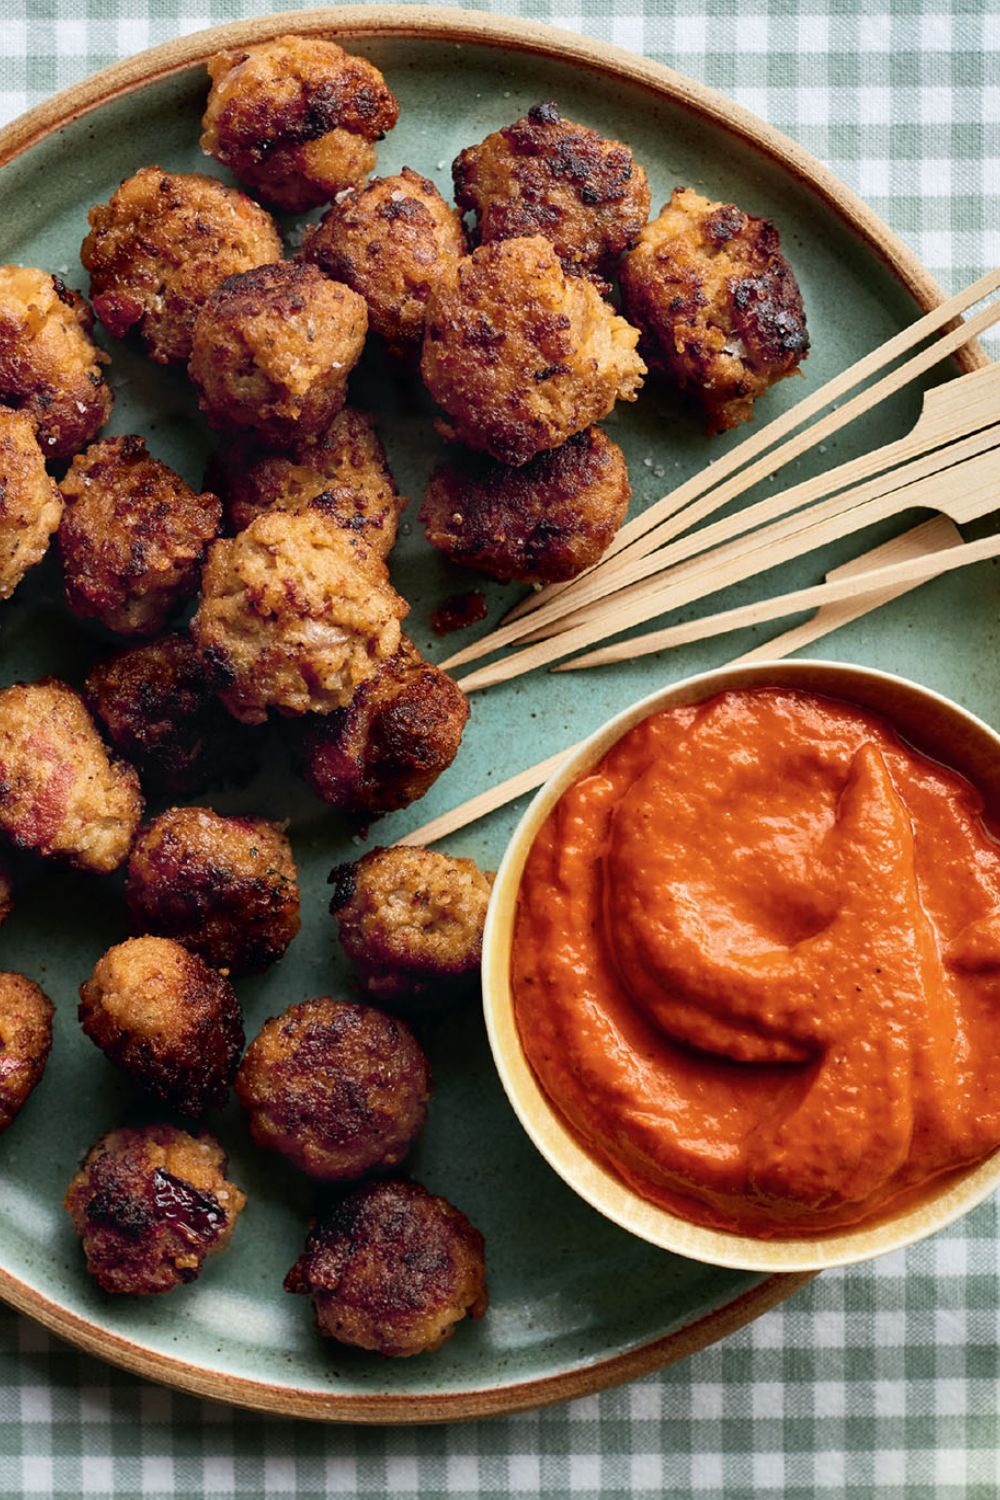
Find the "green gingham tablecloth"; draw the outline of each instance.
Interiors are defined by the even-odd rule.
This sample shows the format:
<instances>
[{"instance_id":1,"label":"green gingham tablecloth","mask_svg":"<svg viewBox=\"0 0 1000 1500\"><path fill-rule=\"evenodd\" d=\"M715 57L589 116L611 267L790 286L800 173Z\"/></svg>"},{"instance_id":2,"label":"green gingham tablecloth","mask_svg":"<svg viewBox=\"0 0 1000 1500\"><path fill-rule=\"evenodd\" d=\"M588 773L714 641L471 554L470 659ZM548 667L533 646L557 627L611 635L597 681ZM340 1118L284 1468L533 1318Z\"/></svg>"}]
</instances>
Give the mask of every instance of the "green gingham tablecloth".
<instances>
[{"instance_id":1,"label":"green gingham tablecloth","mask_svg":"<svg viewBox=\"0 0 1000 1500\"><path fill-rule=\"evenodd\" d=\"M264 1418L160 1390L83 1356L26 1321L0 1308L0 1497L226 1497L360 1495L601 1497L664 1494L716 1497L848 1495L904 1500L1000 1497L1000 1225L994 1200L928 1243L861 1268L829 1273L725 1343L626 1388L532 1414L428 1429L334 1428ZM727 93L813 151L882 215L948 289L955 290L1000 261L1000 11L997 0L658 0L507 0L489 7L467 0L471 8L501 10L579 30L659 59ZM285 0L0 0L0 123L118 58L212 24L293 5Z\"/></svg>"}]
</instances>

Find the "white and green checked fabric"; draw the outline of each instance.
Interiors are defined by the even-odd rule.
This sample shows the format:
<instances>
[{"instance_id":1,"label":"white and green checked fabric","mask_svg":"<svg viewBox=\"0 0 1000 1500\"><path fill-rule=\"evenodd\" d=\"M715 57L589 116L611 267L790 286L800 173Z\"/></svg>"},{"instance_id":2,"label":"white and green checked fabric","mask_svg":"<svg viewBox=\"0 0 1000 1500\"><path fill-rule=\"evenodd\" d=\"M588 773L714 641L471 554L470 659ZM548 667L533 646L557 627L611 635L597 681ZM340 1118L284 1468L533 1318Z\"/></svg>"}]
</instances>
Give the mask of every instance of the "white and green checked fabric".
<instances>
[{"instance_id":1,"label":"white and green checked fabric","mask_svg":"<svg viewBox=\"0 0 1000 1500\"><path fill-rule=\"evenodd\" d=\"M1000 1495L1000 1225L995 1201L931 1242L865 1267L828 1274L727 1342L633 1386L535 1414L424 1430L332 1428L260 1418L157 1389L82 1356L22 1319L0 1309L0 1495L191 1500L195 1497L446 1496L692 1496L707 1500L848 1495L885 1500L996 1500ZM662 60L726 92L815 152L888 221L948 289L957 289L1000 260L1000 10L993 0L606 0L504 0L488 7L581 30ZM0 0L0 122L116 59L206 25L293 5L292 0Z\"/></svg>"}]
</instances>

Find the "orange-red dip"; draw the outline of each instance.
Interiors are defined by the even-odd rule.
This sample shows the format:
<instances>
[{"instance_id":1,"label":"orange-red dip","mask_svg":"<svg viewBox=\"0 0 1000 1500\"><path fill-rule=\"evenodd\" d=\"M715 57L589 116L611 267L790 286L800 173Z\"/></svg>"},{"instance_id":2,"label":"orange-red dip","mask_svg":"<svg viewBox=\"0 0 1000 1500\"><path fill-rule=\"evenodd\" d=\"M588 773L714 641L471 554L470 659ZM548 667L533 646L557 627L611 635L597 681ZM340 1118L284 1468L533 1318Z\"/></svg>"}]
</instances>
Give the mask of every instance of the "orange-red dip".
<instances>
[{"instance_id":1,"label":"orange-red dip","mask_svg":"<svg viewBox=\"0 0 1000 1500\"><path fill-rule=\"evenodd\" d=\"M532 1066L547 1094L590 1151L646 1197L700 1223L765 1237L818 1232L876 1218L941 1174L982 1158L1000 1143L1000 850L982 821L982 797L967 781L914 751L882 720L848 704L793 690L730 691L700 705L658 712L625 735L598 766L565 793L534 841L523 875L512 954L517 1025Z\"/></svg>"}]
</instances>

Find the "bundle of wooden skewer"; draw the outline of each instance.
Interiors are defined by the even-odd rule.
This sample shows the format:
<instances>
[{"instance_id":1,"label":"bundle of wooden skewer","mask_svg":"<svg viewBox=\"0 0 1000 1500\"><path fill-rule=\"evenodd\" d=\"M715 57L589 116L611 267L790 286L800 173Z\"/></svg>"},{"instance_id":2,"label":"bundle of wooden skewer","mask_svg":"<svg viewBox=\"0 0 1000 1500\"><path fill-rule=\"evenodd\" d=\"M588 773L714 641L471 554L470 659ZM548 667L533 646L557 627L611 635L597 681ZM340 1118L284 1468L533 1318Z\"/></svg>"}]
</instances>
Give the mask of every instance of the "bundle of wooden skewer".
<instances>
[{"instance_id":1,"label":"bundle of wooden skewer","mask_svg":"<svg viewBox=\"0 0 1000 1500\"><path fill-rule=\"evenodd\" d=\"M496 660L458 679L469 693L540 667L569 671L623 661L811 609L814 617L736 659L739 663L783 657L933 577L1000 554L1000 534L965 543L955 524L976 520L1000 508L1000 365L988 365L928 391L919 420L906 436L706 525L701 522L933 368L1000 320L999 267L831 380L628 523L599 562L570 583L550 586L522 601L496 629L442 663L450 669L505 651ZM935 517L835 570L815 586L588 649L647 621L914 508L928 508ZM404 843L431 843L542 784L572 747L567 748L406 836Z\"/></svg>"}]
</instances>

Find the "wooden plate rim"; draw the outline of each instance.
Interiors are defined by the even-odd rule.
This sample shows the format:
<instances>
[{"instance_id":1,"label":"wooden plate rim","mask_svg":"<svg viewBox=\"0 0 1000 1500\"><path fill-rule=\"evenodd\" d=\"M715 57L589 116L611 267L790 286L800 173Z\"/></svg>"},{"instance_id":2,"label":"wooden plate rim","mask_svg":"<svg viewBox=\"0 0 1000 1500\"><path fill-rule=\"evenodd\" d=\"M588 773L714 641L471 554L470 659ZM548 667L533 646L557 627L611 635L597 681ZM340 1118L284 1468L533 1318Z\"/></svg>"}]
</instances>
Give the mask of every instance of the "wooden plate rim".
<instances>
[{"instance_id":1,"label":"wooden plate rim","mask_svg":"<svg viewBox=\"0 0 1000 1500\"><path fill-rule=\"evenodd\" d=\"M665 66L606 43L537 22L436 7L397 5L374 10L355 6L281 13L231 23L180 37L111 66L62 91L0 130L0 169L52 133L113 100L204 60L223 48L247 46L285 32L336 34L337 38L406 37L493 46L571 62L642 87L712 121L775 161L818 194L888 267L924 312L941 302L942 290L909 248L864 203L809 152L721 94ZM410 1424L475 1418L517 1412L589 1394L634 1379L692 1354L740 1329L808 1283L815 1273L775 1275L685 1328L621 1354L565 1373L501 1387L416 1396L402 1394L354 1395L308 1391L211 1371L107 1331L50 1299L0 1267L0 1298L79 1348L134 1373L199 1396L282 1415L341 1422ZM978 368L989 361L979 346L972 343L955 356L963 370Z\"/></svg>"}]
</instances>

